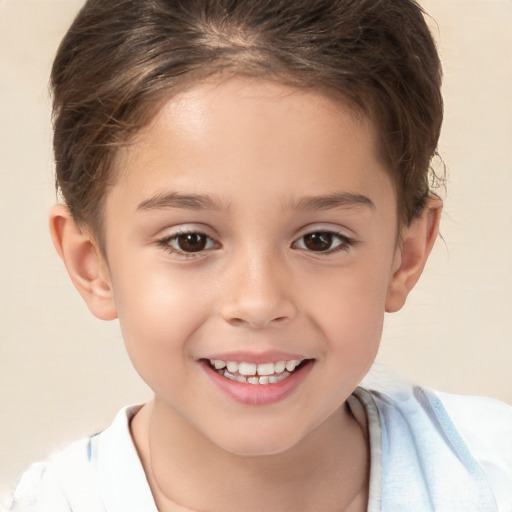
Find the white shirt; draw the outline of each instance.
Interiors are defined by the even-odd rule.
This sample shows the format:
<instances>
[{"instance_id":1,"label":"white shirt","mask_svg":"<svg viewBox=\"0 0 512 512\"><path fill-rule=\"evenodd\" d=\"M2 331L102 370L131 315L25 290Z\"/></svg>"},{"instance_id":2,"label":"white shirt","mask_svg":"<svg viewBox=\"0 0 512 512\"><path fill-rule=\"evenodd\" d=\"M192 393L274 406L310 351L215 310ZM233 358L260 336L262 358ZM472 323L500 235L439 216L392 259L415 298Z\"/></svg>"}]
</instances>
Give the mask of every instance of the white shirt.
<instances>
[{"instance_id":1,"label":"white shirt","mask_svg":"<svg viewBox=\"0 0 512 512\"><path fill-rule=\"evenodd\" d=\"M370 485L368 512L512 512L512 407L492 399L451 395L435 392L416 386L399 384L385 391L359 387L347 401L359 422L365 422L369 435L371 456ZM12 512L158 512L131 436L128 424L140 406L131 406L121 410L112 425L100 434L78 441L46 463L33 465L24 475L16 491Z\"/></svg>"}]
</instances>

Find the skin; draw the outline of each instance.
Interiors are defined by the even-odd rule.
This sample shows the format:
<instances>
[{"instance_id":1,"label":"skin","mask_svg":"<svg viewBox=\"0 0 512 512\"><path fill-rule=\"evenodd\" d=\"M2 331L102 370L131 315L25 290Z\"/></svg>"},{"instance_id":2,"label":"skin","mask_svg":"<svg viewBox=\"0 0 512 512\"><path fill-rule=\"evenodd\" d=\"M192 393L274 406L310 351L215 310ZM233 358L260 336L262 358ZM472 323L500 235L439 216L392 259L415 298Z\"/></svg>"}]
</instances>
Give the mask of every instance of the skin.
<instances>
[{"instance_id":1,"label":"skin","mask_svg":"<svg viewBox=\"0 0 512 512\"><path fill-rule=\"evenodd\" d=\"M159 510L242 511L366 510L368 475L368 446L365 434L343 404L376 359L385 311L399 310L420 275L436 235L441 203L432 199L423 216L397 234L396 194L388 173L378 159L372 123L357 116L345 104L312 89L301 90L273 82L233 78L202 83L168 100L155 118L118 157L119 179L108 194L105 212L105 256L98 248L93 235L75 224L62 204L52 210L51 227L54 241L75 284L96 316L106 319L119 318L125 344L135 368L153 390L156 397L138 413L132 423L132 433ZM277 351L311 360L308 373L288 395L271 404L240 403L219 389L205 371L204 359L241 352L254 356ZM197 252L184 252L179 232L205 234L206 246ZM326 251L305 243L311 233L331 233Z\"/></svg>"}]
</instances>

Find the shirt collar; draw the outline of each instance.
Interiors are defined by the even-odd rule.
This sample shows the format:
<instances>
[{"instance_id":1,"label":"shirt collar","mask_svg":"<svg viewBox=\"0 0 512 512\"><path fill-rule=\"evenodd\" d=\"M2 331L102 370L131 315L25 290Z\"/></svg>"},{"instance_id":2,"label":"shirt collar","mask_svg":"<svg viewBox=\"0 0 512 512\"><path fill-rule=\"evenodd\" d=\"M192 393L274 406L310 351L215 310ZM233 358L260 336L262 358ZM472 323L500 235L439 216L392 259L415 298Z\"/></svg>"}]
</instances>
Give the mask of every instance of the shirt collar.
<instances>
[{"instance_id":1,"label":"shirt collar","mask_svg":"<svg viewBox=\"0 0 512 512\"><path fill-rule=\"evenodd\" d=\"M100 489L105 506L107 512L142 512L158 512L143 468L131 435L129 425L131 420L141 407L140 405L133 405L124 408L119 412L111 426L97 436L98 448L98 473Z\"/></svg>"}]
</instances>

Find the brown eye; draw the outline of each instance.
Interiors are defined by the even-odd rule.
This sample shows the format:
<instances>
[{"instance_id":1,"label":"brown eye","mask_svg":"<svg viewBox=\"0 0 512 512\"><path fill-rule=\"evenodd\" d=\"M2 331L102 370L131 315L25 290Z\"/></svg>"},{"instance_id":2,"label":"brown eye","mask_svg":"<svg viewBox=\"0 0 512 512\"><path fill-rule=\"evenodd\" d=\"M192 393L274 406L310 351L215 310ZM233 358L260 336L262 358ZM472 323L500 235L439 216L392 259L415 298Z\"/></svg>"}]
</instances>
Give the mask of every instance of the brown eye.
<instances>
[{"instance_id":1,"label":"brown eye","mask_svg":"<svg viewBox=\"0 0 512 512\"><path fill-rule=\"evenodd\" d=\"M175 237L175 244L179 250L190 253L197 252L204 250L207 246L208 242L208 238L206 235L199 233L185 233L187 234L182 234Z\"/></svg>"},{"instance_id":2,"label":"brown eye","mask_svg":"<svg viewBox=\"0 0 512 512\"><path fill-rule=\"evenodd\" d=\"M201 232L191 231L187 232L183 231L157 241L156 243L176 258L181 259L194 258L209 254L209 252L220 248L221 246L218 242L209 236Z\"/></svg>"},{"instance_id":3,"label":"brown eye","mask_svg":"<svg viewBox=\"0 0 512 512\"><path fill-rule=\"evenodd\" d=\"M318 232L316 233L311 233L303 237L304 242L304 246L308 249L312 251L321 252L326 251L332 248L333 240L333 234L328 232Z\"/></svg>"},{"instance_id":4,"label":"brown eye","mask_svg":"<svg viewBox=\"0 0 512 512\"><path fill-rule=\"evenodd\" d=\"M344 235L334 232L326 231L310 232L303 236L294 243L293 247L309 251L321 253L333 253L339 250L347 250L355 243Z\"/></svg>"}]
</instances>

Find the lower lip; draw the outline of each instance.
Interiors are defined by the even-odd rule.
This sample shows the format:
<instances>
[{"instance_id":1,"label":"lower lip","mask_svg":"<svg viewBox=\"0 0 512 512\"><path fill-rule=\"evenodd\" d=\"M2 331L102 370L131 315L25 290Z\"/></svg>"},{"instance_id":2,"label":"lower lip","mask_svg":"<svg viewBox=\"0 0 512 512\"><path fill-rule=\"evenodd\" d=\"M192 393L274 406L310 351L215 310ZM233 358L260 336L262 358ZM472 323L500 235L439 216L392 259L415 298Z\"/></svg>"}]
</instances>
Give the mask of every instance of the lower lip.
<instances>
[{"instance_id":1,"label":"lower lip","mask_svg":"<svg viewBox=\"0 0 512 512\"><path fill-rule=\"evenodd\" d=\"M243 383L226 378L210 367L207 363L203 361L202 365L207 375L218 388L232 399L240 403L248 405L267 405L279 402L289 396L301 383L306 377L313 366L314 361L310 360L300 368L294 372L288 377L276 383L270 384L253 384Z\"/></svg>"}]
</instances>

